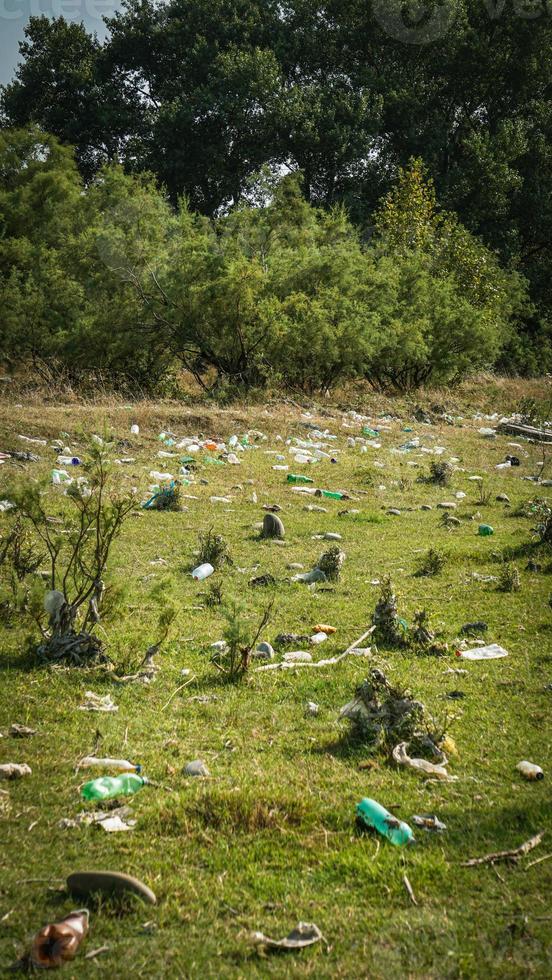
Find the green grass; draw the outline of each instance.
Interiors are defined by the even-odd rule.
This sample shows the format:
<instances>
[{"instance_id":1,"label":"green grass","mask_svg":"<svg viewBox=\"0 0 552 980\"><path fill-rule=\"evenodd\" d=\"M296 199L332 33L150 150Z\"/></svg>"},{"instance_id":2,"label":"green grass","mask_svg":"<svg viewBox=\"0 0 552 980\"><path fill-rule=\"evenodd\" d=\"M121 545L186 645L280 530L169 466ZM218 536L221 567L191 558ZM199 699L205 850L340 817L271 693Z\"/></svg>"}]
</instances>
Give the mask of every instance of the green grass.
<instances>
[{"instance_id":1,"label":"green grass","mask_svg":"<svg viewBox=\"0 0 552 980\"><path fill-rule=\"evenodd\" d=\"M242 466L201 467L187 513L142 512L129 519L113 552L111 581L125 588L118 612L104 622L111 657L126 671L137 664L155 637L161 599L173 601L179 614L157 659L159 674L151 686L116 686L104 672L38 668L24 654L30 623L2 628L0 731L16 721L40 729L31 740L0 739L0 761L28 762L33 776L0 787L0 835L4 866L0 882L0 970L22 953L35 930L79 905L64 890L64 880L71 871L94 867L125 871L141 877L157 894L159 906L92 904L90 937L67 976L96 977L99 968L112 977L401 977L424 978L550 976L552 859L525 870L527 863L551 851L549 782L552 763L550 716L552 671L552 577L524 570L530 555L547 567L551 556L533 541L530 519L511 516L515 506L537 494L523 476L534 472L540 449L524 444L521 468L497 472L511 437L484 441L468 418L463 426L421 427L405 416L382 435L382 449L364 455L346 448L346 436L361 428L343 429L341 413L328 409L314 420L339 435L340 464L319 464L315 479L321 486L364 490L355 502L322 501L328 513L307 513L263 449L283 450L275 434L307 436L296 408L185 409L175 406L0 406L1 448L22 448L17 432L52 438L66 430L72 450L79 453L82 426L99 432L105 419L123 439L136 418L142 434L120 454L136 456L137 465L121 468L120 479L146 490L148 471L173 464L156 458L161 428L223 438L252 426L268 433L268 442L242 456ZM201 597L213 580L194 584L190 575L199 533L212 527L227 540L234 563L217 573L225 598L242 598L254 625L270 597L276 600L265 640L283 631L305 633L321 621L335 625L338 632L314 652L315 659L340 653L369 626L379 589L369 583L389 571L399 596L399 612L411 623L416 609L428 608L431 624L452 642L465 621L487 620L489 637L510 651L503 661L464 664L467 676L445 675L456 657L433 658L381 649L368 661L353 658L323 670L253 673L241 687L223 684L209 661L208 645L222 636L224 621L220 607L203 608ZM454 715L450 730L459 752L449 763L458 783L426 783L410 771L392 769L382 757L371 771L358 768L369 752L346 739L347 725L337 715L372 665L383 667L392 681L407 685L437 718ZM80 812L76 761L93 750L97 728L102 735L98 753L140 761L156 786L146 787L131 801L138 824L129 834L108 835L97 826L62 831L57 823ZM406 853L355 829L355 805L364 795L376 798L408 822L415 813L436 813L449 829L441 836L417 832L418 845ZM311 538L322 531L340 531L347 557L339 582L329 590L289 582L288 562L301 562L308 570L329 543ZM394 455L389 450L410 438L401 425L462 459L450 489L415 482L434 456ZM327 942L299 953L260 957L248 940L253 929L280 938L300 920L317 923ZM539 849L517 866L463 868L463 859L518 845L543 828L549 832ZM472 572L498 575L505 549L521 570L521 591L507 594L471 577ZM285 546L258 540L253 525L263 519L262 503L279 503L286 531ZM110 694L120 708L115 716L77 711L87 689ZM463 525L451 532L442 527L436 504L461 489L468 495L456 508ZM430 547L446 552L449 561L437 576L415 577L420 560ZM524 757L540 764L548 777L541 783L523 783L514 766ZM185 778L181 769L194 758L203 758L212 773L209 781ZM470 474L482 474L493 493L489 505L479 506ZM38 449L44 461L24 467L30 477L48 471L55 459L50 450ZM277 587L250 589L248 579L266 572L276 576ZM496 529L493 538L477 537L478 513ZM419 904L412 906L401 879L407 873ZM82 955L105 944L110 948L95 963ZM193 680L170 700L183 681L181 669L191 668ZM232 495L231 505L209 504L210 495ZM494 500L501 490L511 496L511 511ZM306 701L320 703L319 717L306 716ZM442 697L453 688L466 692L456 703ZM0 467L0 481L14 469L10 463ZM402 516L386 516L387 507L399 507ZM338 516L348 506L362 514ZM162 556L168 568L149 564Z\"/></svg>"}]
</instances>

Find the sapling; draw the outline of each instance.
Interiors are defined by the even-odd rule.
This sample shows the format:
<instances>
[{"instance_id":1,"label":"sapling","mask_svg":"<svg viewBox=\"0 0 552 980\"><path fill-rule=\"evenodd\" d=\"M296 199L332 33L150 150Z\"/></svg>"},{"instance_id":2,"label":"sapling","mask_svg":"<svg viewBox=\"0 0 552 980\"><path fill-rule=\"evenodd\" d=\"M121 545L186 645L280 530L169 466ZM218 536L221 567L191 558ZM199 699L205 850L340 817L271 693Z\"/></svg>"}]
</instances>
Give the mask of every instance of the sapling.
<instances>
[{"instance_id":1,"label":"sapling","mask_svg":"<svg viewBox=\"0 0 552 980\"><path fill-rule=\"evenodd\" d=\"M90 442L89 461L84 465L85 482L71 484L55 509L52 495L44 484L26 481L10 488L10 496L23 527L29 528L48 561L47 582L48 589L43 599L43 610L36 601L37 593L33 590L35 601L30 611L42 634L42 641L37 648L38 657L45 662L65 661L74 665L84 665L96 660L105 660L102 642L95 632L100 620L100 612L104 590L104 580L113 543L118 536L126 518L135 507L135 497L111 489L111 473L108 456L110 443Z\"/></svg>"},{"instance_id":2,"label":"sapling","mask_svg":"<svg viewBox=\"0 0 552 980\"><path fill-rule=\"evenodd\" d=\"M215 666L229 682L241 681L249 671L252 653L259 638L269 621L272 609L272 602L265 608L260 621L255 631L246 621L244 607L235 600L224 609L226 625L223 635L226 645L224 649L217 651L212 660Z\"/></svg>"},{"instance_id":3,"label":"sapling","mask_svg":"<svg viewBox=\"0 0 552 980\"><path fill-rule=\"evenodd\" d=\"M208 563L212 565L215 570L220 568L225 564L233 564L229 551L228 545L223 536L215 533L211 527L208 531L199 533L198 538L199 547L198 556L198 564Z\"/></svg>"}]
</instances>

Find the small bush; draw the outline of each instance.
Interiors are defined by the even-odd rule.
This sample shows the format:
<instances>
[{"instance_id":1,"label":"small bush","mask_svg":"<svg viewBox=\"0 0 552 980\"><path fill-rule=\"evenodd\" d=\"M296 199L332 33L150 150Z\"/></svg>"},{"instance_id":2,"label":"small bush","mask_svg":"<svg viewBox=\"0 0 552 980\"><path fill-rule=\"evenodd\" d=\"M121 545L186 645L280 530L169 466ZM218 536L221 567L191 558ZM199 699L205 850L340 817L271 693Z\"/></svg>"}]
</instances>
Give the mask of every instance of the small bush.
<instances>
[{"instance_id":1,"label":"small bush","mask_svg":"<svg viewBox=\"0 0 552 980\"><path fill-rule=\"evenodd\" d=\"M447 558L444 553L431 547L421 560L416 575L421 577L426 576L434 576L439 574L447 563Z\"/></svg>"},{"instance_id":2,"label":"small bush","mask_svg":"<svg viewBox=\"0 0 552 980\"><path fill-rule=\"evenodd\" d=\"M478 481L477 488L477 504L481 506L486 506L490 504L491 499L492 495L492 491L485 485L484 481Z\"/></svg>"},{"instance_id":3,"label":"small bush","mask_svg":"<svg viewBox=\"0 0 552 980\"><path fill-rule=\"evenodd\" d=\"M330 581L338 581L340 572L346 556L336 544L322 554L317 563L316 567L322 571Z\"/></svg>"},{"instance_id":4,"label":"small bush","mask_svg":"<svg viewBox=\"0 0 552 980\"><path fill-rule=\"evenodd\" d=\"M226 642L226 648L215 653L211 661L229 682L241 681L248 673L251 661L251 655L259 637L269 621L272 608L272 602L264 611L260 623L254 632L245 619L245 614L243 606L234 600L224 611L226 626L223 635Z\"/></svg>"},{"instance_id":5,"label":"small bush","mask_svg":"<svg viewBox=\"0 0 552 980\"><path fill-rule=\"evenodd\" d=\"M233 564L226 541L221 535L215 534L212 528L205 533L200 532L198 536L199 548L199 552L198 559L200 564L205 563L211 564L215 570L220 568L225 564Z\"/></svg>"},{"instance_id":6,"label":"small bush","mask_svg":"<svg viewBox=\"0 0 552 980\"><path fill-rule=\"evenodd\" d=\"M521 588L521 582L518 568L512 562L506 562L503 566L499 574L498 589L503 592L518 592Z\"/></svg>"},{"instance_id":7,"label":"small bush","mask_svg":"<svg viewBox=\"0 0 552 980\"><path fill-rule=\"evenodd\" d=\"M449 463L443 460L433 460L430 465L430 470L428 475L419 477L417 481L445 487L450 485L453 472L453 466Z\"/></svg>"},{"instance_id":8,"label":"small bush","mask_svg":"<svg viewBox=\"0 0 552 980\"><path fill-rule=\"evenodd\" d=\"M382 581L380 596L373 615L372 621L376 628L374 635L375 640L391 647L398 647L406 645L405 631L397 611L397 598L394 592L390 577L386 576Z\"/></svg>"}]
</instances>

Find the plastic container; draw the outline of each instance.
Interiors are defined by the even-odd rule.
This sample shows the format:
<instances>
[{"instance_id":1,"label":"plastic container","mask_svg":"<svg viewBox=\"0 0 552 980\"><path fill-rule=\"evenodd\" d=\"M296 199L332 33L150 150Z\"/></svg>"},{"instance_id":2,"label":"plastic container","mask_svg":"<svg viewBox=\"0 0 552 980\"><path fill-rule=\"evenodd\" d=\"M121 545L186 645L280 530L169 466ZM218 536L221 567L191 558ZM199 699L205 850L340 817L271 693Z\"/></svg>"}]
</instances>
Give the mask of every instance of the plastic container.
<instances>
[{"instance_id":1,"label":"plastic container","mask_svg":"<svg viewBox=\"0 0 552 980\"><path fill-rule=\"evenodd\" d=\"M489 536L494 534L494 529L491 525L487 524L480 524L478 530L478 536Z\"/></svg>"},{"instance_id":2,"label":"plastic container","mask_svg":"<svg viewBox=\"0 0 552 980\"><path fill-rule=\"evenodd\" d=\"M544 777L544 772L540 767L528 761L524 760L517 764L516 769L528 780L533 781L542 780Z\"/></svg>"},{"instance_id":3,"label":"plastic container","mask_svg":"<svg viewBox=\"0 0 552 980\"><path fill-rule=\"evenodd\" d=\"M52 472L52 483L55 485L60 485L66 483L71 483L72 479L67 472L63 470L53 469Z\"/></svg>"},{"instance_id":4,"label":"plastic container","mask_svg":"<svg viewBox=\"0 0 552 980\"><path fill-rule=\"evenodd\" d=\"M110 769L122 772L133 772L139 774L141 771L141 765L136 765L131 763L126 760L107 758L99 758L91 756L82 759L79 764L79 768L99 768Z\"/></svg>"},{"instance_id":5,"label":"plastic container","mask_svg":"<svg viewBox=\"0 0 552 980\"><path fill-rule=\"evenodd\" d=\"M376 829L379 833L386 837L396 846L410 845L415 841L412 829L405 823L397 818L376 801L365 797L356 807L357 817L369 827Z\"/></svg>"},{"instance_id":6,"label":"plastic container","mask_svg":"<svg viewBox=\"0 0 552 980\"><path fill-rule=\"evenodd\" d=\"M287 478L288 483L307 483L311 484L314 482L312 478L301 474L288 473Z\"/></svg>"},{"instance_id":7,"label":"plastic container","mask_svg":"<svg viewBox=\"0 0 552 980\"><path fill-rule=\"evenodd\" d=\"M58 464L63 466L70 465L76 466L81 464L82 462L80 458L73 456L58 456L57 460Z\"/></svg>"},{"instance_id":8,"label":"plastic container","mask_svg":"<svg viewBox=\"0 0 552 980\"><path fill-rule=\"evenodd\" d=\"M134 435L138 435L140 431L139 427L140 426L136 424L132 424L130 428L130 432Z\"/></svg>"},{"instance_id":9,"label":"plastic container","mask_svg":"<svg viewBox=\"0 0 552 980\"><path fill-rule=\"evenodd\" d=\"M31 964L38 968L56 968L62 966L64 962L74 959L83 940L88 932L89 913L86 908L72 912L58 923L49 924L45 926L37 933L33 939L29 957Z\"/></svg>"},{"instance_id":10,"label":"plastic container","mask_svg":"<svg viewBox=\"0 0 552 980\"><path fill-rule=\"evenodd\" d=\"M339 500L344 499L344 494L340 492L336 492L325 490L319 490L316 494L329 499L334 499Z\"/></svg>"},{"instance_id":11,"label":"plastic container","mask_svg":"<svg viewBox=\"0 0 552 980\"><path fill-rule=\"evenodd\" d=\"M116 777L102 777L88 782L83 785L81 789L81 795L85 800L94 801L111 799L116 798L121 796L132 795L149 782L146 778L134 773L124 773Z\"/></svg>"},{"instance_id":12,"label":"plastic container","mask_svg":"<svg viewBox=\"0 0 552 980\"><path fill-rule=\"evenodd\" d=\"M214 573L214 567L209 563L203 563L195 568L191 573L194 580L201 581L208 577Z\"/></svg>"},{"instance_id":13,"label":"plastic container","mask_svg":"<svg viewBox=\"0 0 552 980\"><path fill-rule=\"evenodd\" d=\"M372 438L379 436L379 431L374 429L367 425L365 425L362 430L363 435L368 436Z\"/></svg>"}]
</instances>

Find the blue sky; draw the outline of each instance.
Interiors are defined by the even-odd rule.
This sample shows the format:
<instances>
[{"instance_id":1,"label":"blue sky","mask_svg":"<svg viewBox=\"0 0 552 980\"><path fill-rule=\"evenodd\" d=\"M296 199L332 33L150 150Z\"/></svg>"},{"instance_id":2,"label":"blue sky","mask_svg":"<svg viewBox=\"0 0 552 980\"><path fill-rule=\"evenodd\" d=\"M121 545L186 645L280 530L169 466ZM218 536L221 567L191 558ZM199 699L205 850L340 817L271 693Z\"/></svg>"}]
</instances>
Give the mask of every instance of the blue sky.
<instances>
[{"instance_id":1,"label":"blue sky","mask_svg":"<svg viewBox=\"0 0 552 980\"><path fill-rule=\"evenodd\" d=\"M70 21L83 21L89 31L96 33L102 38L106 33L101 17L111 15L119 5L116 0L0 0L0 84L4 84L12 79L15 68L19 60L19 41L23 39L25 27L31 15L61 16Z\"/></svg>"}]
</instances>

